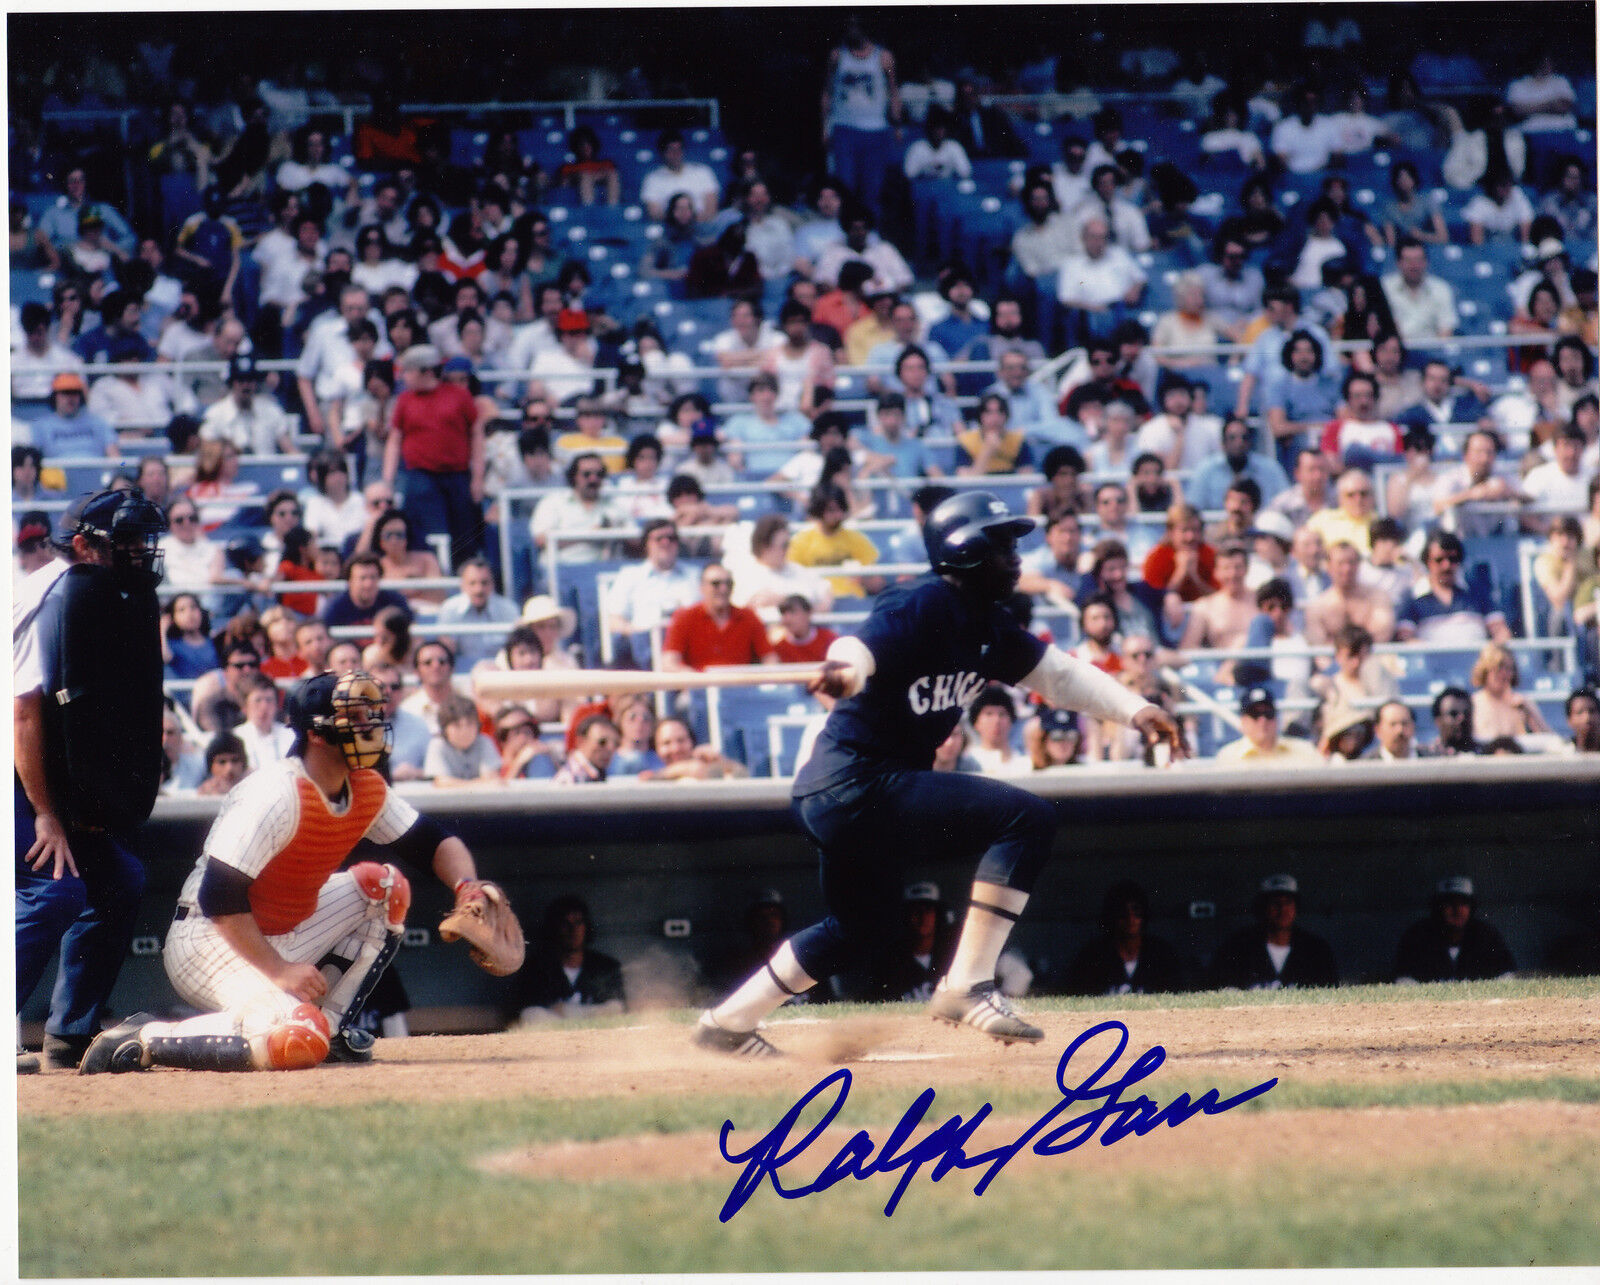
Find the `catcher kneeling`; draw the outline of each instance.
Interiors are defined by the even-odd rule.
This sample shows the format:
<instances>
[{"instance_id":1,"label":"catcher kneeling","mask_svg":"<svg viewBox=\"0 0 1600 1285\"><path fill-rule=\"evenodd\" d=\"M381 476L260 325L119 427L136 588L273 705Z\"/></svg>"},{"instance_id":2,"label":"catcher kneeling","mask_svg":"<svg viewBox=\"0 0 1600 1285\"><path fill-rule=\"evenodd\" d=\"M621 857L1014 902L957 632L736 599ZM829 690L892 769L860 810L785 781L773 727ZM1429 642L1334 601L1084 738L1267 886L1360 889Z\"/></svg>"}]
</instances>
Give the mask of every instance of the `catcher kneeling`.
<instances>
[{"instance_id":1,"label":"catcher kneeling","mask_svg":"<svg viewBox=\"0 0 1600 1285\"><path fill-rule=\"evenodd\" d=\"M374 1039L351 1024L400 946L411 886L396 865L365 861L337 871L361 838L372 840L415 869L427 867L456 894L455 908L439 929L446 940L468 937L475 962L496 975L516 971L523 958L522 932L500 888L479 881L468 847L393 792L375 769L391 739L383 692L372 677L360 671L307 678L290 692L287 715L297 737L290 758L252 773L231 791L209 832L200 859L185 883L164 950L165 968L180 997L204 1013L191 1019L166 1023L138 1013L98 1036L82 1058L80 1073L125 1072L160 1066L217 1071L308 1068L332 1061L370 1062Z\"/></svg>"}]
</instances>

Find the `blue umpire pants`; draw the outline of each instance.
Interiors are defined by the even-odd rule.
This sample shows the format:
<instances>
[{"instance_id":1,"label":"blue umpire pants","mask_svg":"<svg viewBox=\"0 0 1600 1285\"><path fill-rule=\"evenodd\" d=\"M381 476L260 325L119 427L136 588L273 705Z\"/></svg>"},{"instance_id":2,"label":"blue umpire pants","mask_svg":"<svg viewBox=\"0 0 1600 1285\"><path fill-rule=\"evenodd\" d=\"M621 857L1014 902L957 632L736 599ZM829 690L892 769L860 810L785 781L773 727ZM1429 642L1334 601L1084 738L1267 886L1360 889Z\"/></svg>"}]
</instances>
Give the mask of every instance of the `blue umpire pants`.
<instances>
[{"instance_id":1,"label":"blue umpire pants","mask_svg":"<svg viewBox=\"0 0 1600 1285\"><path fill-rule=\"evenodd\" d=\"M19 784L14 782L15 822L16 1003L19 1012L38 984L59 945L60 961L45 1030L61 1036L91 1036L98 1033L100 1019L132 940L146 875L142 863L116 839L107 833L70 830L68 838L80 877L51 878L51 868L34 872L24 859L35 838L35 814Z\"/></svg>"},{"instance_id":2,"label":"blue umpire pants","mask_svg":"<svg viewBox=\"0 0 1600 1285\"><path fill-rule=\"evenodd\" d=\"M797 960L808 976L819 981L847 968L871 966L880 952L896 945L895 912L903 893L902 856L921 862L930 852L945 856L980 856L975 879L1029 893L1048 856L1056 822L1052 804L1012 785L974 774L899 771L866 777L794 801L799 822L819 847L821 888L827 917L790 938Z\"/></svg>"}]
</instances>

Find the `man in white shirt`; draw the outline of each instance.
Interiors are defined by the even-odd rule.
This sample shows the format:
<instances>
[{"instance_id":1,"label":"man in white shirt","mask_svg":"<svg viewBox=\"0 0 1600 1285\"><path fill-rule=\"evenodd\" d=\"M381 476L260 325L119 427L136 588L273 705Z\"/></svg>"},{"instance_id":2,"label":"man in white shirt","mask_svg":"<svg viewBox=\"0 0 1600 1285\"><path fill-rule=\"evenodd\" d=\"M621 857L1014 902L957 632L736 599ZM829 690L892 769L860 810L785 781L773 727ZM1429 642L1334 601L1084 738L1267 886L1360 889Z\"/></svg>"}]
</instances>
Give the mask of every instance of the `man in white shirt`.
<instances>
[{"instance_id":1,"label":"man in white shirt","mask_svg":"<svg viewBox=\"0 0 1600 1285\"><path fill-rule=\"evenodd\" d=\"M903 169L907 179L930 178L970 178L972 174L971 163L962 145L949 136L950 118L945 108L936 104L929 108L925 122L926 137L913 141L904 154Z\"/></svg>"},{"instance_id":2,"label":"man in white shirt","mask_svg":"<svg viewBox=\"0 0 1600 1285\"><path fill-rule=\"evenodd\" d=\"M1110 244L1107 225L1101 217L1088 219L1081 227L1082 253L1071 256L1063 265L1058 278L1057 297L1063 305L1097 317L1100 323L1091 326L1097 332L1110 329L1122 307L1136 305L1145 287L1147 275L1122 246Z\"/></svg>"},{"instance_id":3,"label":"man in white shirt","mask_svg":"<svg viewBox=\"0 0 1600 1285\"><path fill-rule=\"evenodd\" d=\"M1553 58L1546 52L1541 54L1532 74L1513 80L1507 88L1506 101L1525 132L1574 129L1577 122L1574 114L1575 94L1571 82L1565 77L1556 73Z\"/></svg>"},{"instance_id":4,"label":"man in white shirt","mask_svg":"<svg viewBox=\"0 0 1600 1285\"><path fill-rule=\"evenodd\" d=\"M1391 700L1378 707L1376 715L1374 748L1365 757L1383 762L1395 762L1419 758L1415 741L1415 719L1408 706L1397 700Z\"/></svg>"},{"instance_id":5,"label":"man in white shirt","mask_svg":"<svg viewBox=\"0 0 1600 1285\"><path fill-rule=\"evenodd\" d=\"M590 335L590 319L583 310L563 308L558 315L554 324L559 347L538 351L529 370L528 395L542 395L559 404L590 393L594 386L595 345Z\"/></svg>"},{"instance_id":6,"label":"man in white shirt","mask_svg":"<svg viewBox=\"0 0 1600 1285\"><path fill-rule=\"evenodd\" d=\"M1326 169L1336 153L1337 139L1330 118L1317 114L1318 96L1315 90L1304 86L1296 95L1294 114L1281 119L1273 128L1270 140L1271 151L1292 174L1312 174Z\"/></svg>"},{"instance_id":7,"label":"man in white shirt","mask_svg":"<svg viewBox=\"0 0 1600 1285\"><path fill-rule=\"evenodd\" d=\"M700 600L698 572L683 565L679 559L680 543L675 522L662 518L648 520L643 526L645 558L620 569L607 595L607 628L612 634L629 635L645 633L668 622L675 611Z\"/></svg>"},{"instance_id":8,"label":"man in white shirt","mask_svg":"<svg viewBox=\"0 0 1600 1285\"><path fill-rule=\"evenodd\" d=\"M791 269L795 255L795 237L789 218L774 209L770 190L765 182L758 179L749 183L741 203L745 221L745 248L755 256L763 279L769 281L786 278Z\"/></svg>"},{"instance_id":9,"label":"man in white shirt","mask_svg":"<svg viewBox=\"0 0 1600 1285\"><path fill-rule=\"evenodd\" d=\"M309 272L320 270L325 260L327 247L321 236L321 228L316 218L308 214L301 214L294 220L292 245L285 247L274 247L266 259L257 256L261 269L260 301L264 305L274 305L279 309L285 323L305 298L304 281Z\"/></svg>"},{"instance_id":10,"label":"man in white shirt","mask_svg":"<svg viewBox=\"0 0 1600 1285\"><path fill-rule=\"evenodd\" d=\"M325 314L314 322L307 333L305 347L296 367L296 375L308 432L323 435L326 429L319 403L337 394L339 373L357 361L355 350L349 338L349 326L363 319L372 320L380 337L374 356L389 357L392 352L383 336L386 330L381 317L373 314L367 290L352 283L344 286L340 293L337 312Z\"/></svg>"},{"instance_id":11,"label":"man in white shirt","mask_svg":"<svg viewBox=\"0 0 1600 1285\"><path fill-rule=\"evenodd\" d=\"M593 532L631 526L631 520L612 498L602 496L608 469L599 454L585 452L574 457L566 467L567 491L548 495L540 500L530 520L530 531L535 545L544 555L550 543L550 535L555 532ZM610 542L594 540L588 541L559 542L559 556L563 563L593 562L609 556Z\"/></svg>"},{"instance_id":12,"label":"man in white shirt","mask_svg":"<svg viewBox=\"0 0 1600 1285\"><path fill-rule=\"evenodd\" d=\"M1151 249L1151 239L1145 219L1139 208L1117 194L1119 171L1115 165L1100 165L1094 170L1091 180L1091 190L1070 213L1081 242L1083 224L1096 217L1107 223L1109 239L1128 252L1141 252Z\"/></svg>"},{"instance_id":13,"label":"man in white shirt","mask_svg":"<svg viewBox=\"0 0 1600 1285\"><path fill-rule=\"evenodd\" d=\"M245 686L245 722L232 730L245 747L248 769L252 771L287 758L295 740L295 733L278 719L280 703L278 688L272 680L262 675Z\"/></svg>"},{"instance_id":14,"label":"man in white shirt","mask_svg":"<svg viewBox=\"0 0 1600 1285\"><path fill-rule=\"evenodd\" d=\"M517 621L520 609L511 600L494 592L492 572L487 561L480 556L469 559L459 569L461 591L444 600L435 619L441 627L456 624L497 624L509 627ZM503 635L485 632L444 635L452 640L458 663L468 670L482 660L492 659L503 642Z\"/></svg>"},{"instance_id":15,"label":"man in white shirt","mask_svg":"<svg viewBox=\"0 0 1600 1285\"><path fill-rule=\"evenodd\" d=\"M228 376L228 395L209 407L201 421L200 434L203 441L219 440L230 442L242 453L256 455L293 454L295 447L290 419L273 398L260 394L260 375L254 357L241 353L230 362Z\"/></svg>"},{"instance_id":16,"label":"man in white shirt","mask_svg":"<svg viewBox=\"0 0 1600 1285\"><path fill-rule=\"evenodd\" d=\"M21 308L22 343L11 350L11 375L12 395L15 400L45 401L51 396L51 383L54 375L62 371L83 369L83 362L72 350L56 342L50 334L50 309L42 303L30 301Z\"/></svg>"},{"instance_id":17,"label":"man in white shirt","mask_svg":"<svg viewBox=\"0 0 1600 1285\"><path fill-rule=\"evenodd\" d=\"M115 429L164 429L178 409L171 384L163 375L128 372L103 376L91 386L87 402L88 413L101 417ZM124 335L113 339L107 354L112 363L142 361L144 354L137 337Z\"/></svg>"},{"instance_id":18,"label":"man in white shirt","mask_svg":"<svg viewBox=\"0 0 1600 1285\"><path fill-rule=\"evenodd\" d=\"M748 400L750 376L764 365L767 353L784 342L784 336L766 320L760 303L749 299L738 299L733 302L729 315L729 327L711 339L709 351L721 369L743 372L742 377L735 376L718 381L718 399L727 402L742 402Z\"/></svg>"},{"instance_id":19,"label":"man in white shirt","mask_svg":"<svg viewBox=\"0 0 1600 1285\"><path fill-rule=\"evenodd\" d=\"M1523 519L1524 530L1539 532L1546 530L1552 517L1562 515L1581 517L1589 507L1588 489L1591 474L1581 466L1581 457L1586 444L1582 430L1575 423L1567 423L1557 430L1552 440L1554 459L1534 466L1521 481L1522 499L1539 511Z\"/></svg>"},{"instance_id":20,"label":"man in white shirt","mask_svg":"<svg viewBox=\"0 0 1600 1285\"><path fill-rule=\"evenodd\" d=\"M1064 211L1071 211L1090 193L1092 171L1088 164L1088 145L1081 137L1069 135L1062 140L1063 160L1052 165L1050 178L1058 207Z\"/></svg>"},{"instance_id":21,"label":"man in white shirt","mask_svg":"<svg viewBox=\"0 0 1600 1285\"><path fill-rule=\"evenodd\" d=\"M831 289L837 285L840 268L847 262L862 261L872 268L882 291L897 292L911 288L915 276L899 251L892 244L874 235L872 215L862 207L841 215L841 224L845 234L844 240L823 250L817 262L814 274L816 280Z\"/></svg>"},{"instance_id":22,"label":"man in white shirt","mask_svg":"<svg viewBox=\"0 0 1600 1285\"><path fill-rule=\"evenodd\" d=\"M658 151L663 164L647 173L641 184L640 198L651 220L662 221L671 197L680 192L688 194L694 203L697 219L701 222L708 222L716 213L722 185L707 165L685 161L684 141L680 132L673 129L664 132L658 139Z\"/></svg>"},{"instance_id":23,"label":"man in white shirt","mask_svg":"<svg viewBox=\"0 0 1600 1285\"><path fill-rule=\"evenodd\" d=\"M1453 289L1441 279L1429 273L1426 247L1414 239L1406 238L1399 243L1396 253L1398 270L1383 275L1381 283L1400 337L1407 344L1453 335L1459 324Z\"/></svg>"}]
</instances>

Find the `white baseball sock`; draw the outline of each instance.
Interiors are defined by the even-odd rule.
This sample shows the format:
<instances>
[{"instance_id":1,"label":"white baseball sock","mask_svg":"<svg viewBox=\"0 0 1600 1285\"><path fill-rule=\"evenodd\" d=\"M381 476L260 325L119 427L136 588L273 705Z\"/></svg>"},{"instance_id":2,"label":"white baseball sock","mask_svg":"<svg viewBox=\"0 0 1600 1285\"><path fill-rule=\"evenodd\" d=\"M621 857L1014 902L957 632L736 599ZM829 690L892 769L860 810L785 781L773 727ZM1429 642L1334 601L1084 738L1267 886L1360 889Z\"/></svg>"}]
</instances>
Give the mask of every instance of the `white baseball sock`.
<instances>
[{"instance_id":1,"label":"white baseball sock","mask_svg":"<svg viewBox=\"0 0 1600 1285\"><path fill-rule=\"evenodd\" d=\"M998 960L1014 924L1029 900L1030 894L996 884L974 881L970 903L953 959L944 984L951 991L965 991L980 983L994 981Z\"/></svg>"},{"instance_id":2,"label":"white baseball sock","mask_svg":"<svg viewBox=\"0 0 1600 1285\"><path fill-rule=\"evenodd\" d=\"M761 1020L779 1007L792 996L806 991L816 984L816 980L808 977L798 963L790 943L787 939L780 945L769 963L758 970L729 997L709 1012L712 1022L725 1030L743 1032L754 1030Z\"/></svg>"}]
</instances>

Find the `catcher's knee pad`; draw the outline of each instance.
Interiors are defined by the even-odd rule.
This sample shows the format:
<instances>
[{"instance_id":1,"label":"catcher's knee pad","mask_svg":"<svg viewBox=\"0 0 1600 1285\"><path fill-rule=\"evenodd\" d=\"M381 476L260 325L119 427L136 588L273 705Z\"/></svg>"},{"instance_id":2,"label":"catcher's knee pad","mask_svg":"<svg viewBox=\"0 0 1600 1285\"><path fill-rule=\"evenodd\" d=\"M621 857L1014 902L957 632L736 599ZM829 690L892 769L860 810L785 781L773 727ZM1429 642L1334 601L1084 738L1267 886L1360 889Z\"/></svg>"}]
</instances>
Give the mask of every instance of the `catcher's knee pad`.
<instances>
[{"instance_id":1,"label":"catcher's knee pad","mask_svg":"<svg viewBox=\"0 0 1600 1285\"><path fill-rule=\"evenodd\" d=\"M411 899L411 891L407 877L395 865L361 861L350 868L350 872L363 895L373 904L385 906L387 923L392 932L402 929Z\"/></svg>"},{"instance_id":2,"label":"catcher's knee pad","mask_svg":"<svg viewBox=\"0 0 1600 1285\"><path fill-rule=\"evenodd\" d=\"M312 1003L301 1003L290 1012L287 1017L267 1031L256 1050L258 1066L262 1069L283 1070L306 1069L319 1065L329 1054L331 1035L329 1023L319 1008Z\"/></svg>"}]
</instances>

